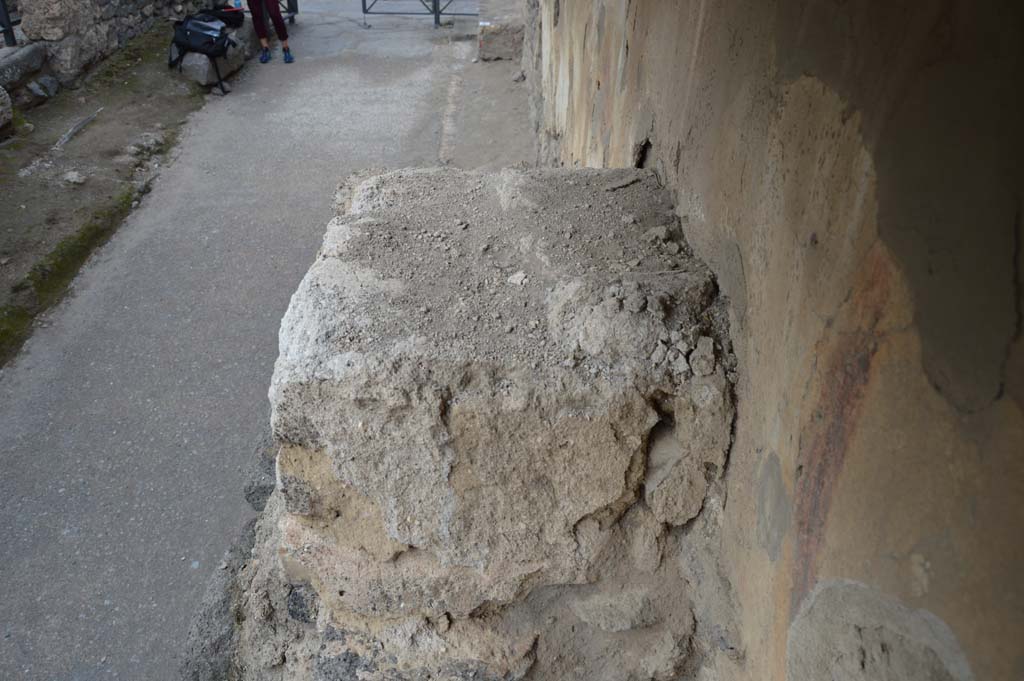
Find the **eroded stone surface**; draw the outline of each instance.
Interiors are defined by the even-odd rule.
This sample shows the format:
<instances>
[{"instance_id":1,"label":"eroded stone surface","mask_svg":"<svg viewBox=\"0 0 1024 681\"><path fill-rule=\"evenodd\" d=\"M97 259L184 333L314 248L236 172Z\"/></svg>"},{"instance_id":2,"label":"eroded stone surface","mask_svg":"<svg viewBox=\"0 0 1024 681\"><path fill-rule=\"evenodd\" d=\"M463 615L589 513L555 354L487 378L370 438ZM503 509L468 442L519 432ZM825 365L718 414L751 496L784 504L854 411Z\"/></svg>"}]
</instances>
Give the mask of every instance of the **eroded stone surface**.
<instances>
[{"instance_id":1,"label":"eroded stone surface","mask_svg":"<svg viewBox=\"0 0 1024 681\"><path fill-rule=\"evenodd\" d=\"M426 169L368 178L353 189L348 212L331 222L318 258L300 286L282 323L281 350L271 390L274 435L283 446L277 462L278 489L268 512L264 549L273 565L254 570L248 598L252 622L274 622L275 612L294 610L292 602L272 607L273 582L308 585L320 604L300 643L261 644L249 678L271 678L281 663L268 651L290 646L284 678L331 678L356 671L370 678L519 678L531 668L535 678L671 678L687 660L695 627L679 562L662 560L664 548L702 508L709 488L724 472L732 419L732 354L713 277L683 243L671 205L652 174L641 171L507 171L492 175ZM252 642L294 625L252 626ZM599 650L628 648L612 660Z\"/></svg>"},{"instance_id":2,"label":"eroded stone surface","mask_svg":"<svg viewBox=\"0 0 1024 681\"><path fill-rule=\"evenodd\" d=\"M46 57L46 47L42 44L34 43L15 48L0 58L0 86L10 91L20 86L41 69Z\"/></svg>"}]
</instances>

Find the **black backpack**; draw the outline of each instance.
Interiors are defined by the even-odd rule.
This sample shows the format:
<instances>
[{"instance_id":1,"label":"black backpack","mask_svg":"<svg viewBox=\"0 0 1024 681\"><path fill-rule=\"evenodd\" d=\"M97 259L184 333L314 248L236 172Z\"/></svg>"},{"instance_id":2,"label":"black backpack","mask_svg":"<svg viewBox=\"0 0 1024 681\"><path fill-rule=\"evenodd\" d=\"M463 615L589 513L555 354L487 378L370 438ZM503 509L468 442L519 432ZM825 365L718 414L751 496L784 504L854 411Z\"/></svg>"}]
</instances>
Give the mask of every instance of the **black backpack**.
<instances>
[{"instance_id":1,"label":"black backpack","mask_svg":"<svg viewBox=\"0 0 1024 681\"><path fill-rule=\"evenodd\" d=\"M218 79L218 83L223 93L227 94L217 63L217 59L225 56L230 46L238 46L228 34L225 23L211 16L201 14L187 16L174 24L174 33L169 51L168 65L171 69L176 66L180 69L185 56L191 52L206 55L211 61Z\"/></svg>"}]
</instances>

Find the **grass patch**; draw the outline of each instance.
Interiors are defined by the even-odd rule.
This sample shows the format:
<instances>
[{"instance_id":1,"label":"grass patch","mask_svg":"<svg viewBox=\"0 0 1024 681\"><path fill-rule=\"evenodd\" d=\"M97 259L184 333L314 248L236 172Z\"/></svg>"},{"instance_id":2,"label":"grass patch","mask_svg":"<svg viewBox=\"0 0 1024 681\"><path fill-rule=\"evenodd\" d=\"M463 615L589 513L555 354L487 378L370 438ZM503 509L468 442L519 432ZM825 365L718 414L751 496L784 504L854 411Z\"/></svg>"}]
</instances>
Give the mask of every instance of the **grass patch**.
<instances>
[{"instance_id":1,"label":"grass patch","mask_svg":"<svg viewBox=\"0 0 1024 681\"><path fill-rule=\"evenodd\" d=\"M181 132L181 125L176 125L163 130L163 143L156 149L152 152L151 156L161 156L166 157L169 153L177 144L180 138Z\"/></svg>"},{"instance_id":2,"label":"grass patch","mask_svg":"<svg viewBox=\"0 0 1024 681\"><path fill-rule=\"evenodd\" d=\"M8 305L0 308L0 365L5 364L7 360L14 356L31 332L31 327L34 316L32 312L23 307Z\"/></svg>"},{"instance_id":3,"label":"grass patch","mask_svg":"<svg viewBox=\"0 0 1024 681\"><path fill-rule=\"evenodd\" d=\"M12 112L12 119L11 124L16 131L20 131L28 122L23 113L15 107Z\"/></svg>"},{"instance_id":4,"label":"grass patch","mask_svg":"<svg viewBox=\"0 0 1024 681\"><path fill-rule=\"evenodd\" d=\"M130 212L136 196L134 189L127 189L110 204L96 211L87 223L75 233L63 239L39 262L32 268L26 278L14 287L18 291L31 290L34 300L32 305L10 305L0 308L0 366L13 357L30 334L34 317L59 302L65 295L70 284L88 257L111 237Z\"/></svg>"},{"instance_id":5,"label":"grass patch","mask_svg":"<svg viewBox=\"0 0 1024 681\"><path fill-rule=\"evenodd\" d=\"M133 85L139 69L155 64L165 68L171 34L167 22L155 22L153 26L125 43L122 47L99 63L85 78L87 88L92 89L124 86L129 84Z\"/></svg>"},{"instance_id":6,"label":"grass patch","mask_svg":"<svg viewBox=\"0 0 1024 681\"><path fill-rule=\"evenodd\" d=\"M100 94L113 91L135 95L149 95L154 72L171 72L167 65L169 47L173 32L170 23L157 21L153 26L130 40L115 52L94 66L82 81L85 89L93 94ZM202 100L206 90L196 82L188 80L189 96Z\"/></svg>"},{"instance_id":7,"label":"grass patch","mask_svg":"<svg viewBox=\"0 0 1024 681\"><path fill-rule=\"evenodd\" d=\"M36 295L38 305L44 309L59 301L81 266L92 252L109 238L129 213L135 196L134 190L128 189L116 198L112 204L95 212L93 216L79 231L61 240L52 251L33 267L28 275L28 279Z\"/></svg>"},{"instance_id":8,"label":"grass patch","mask_svg":"<svg viewBox=\"0 0 1024 681\"><path fill-rule=\"evenodd\" d=\"M17 151L24 147L26 137L31 128L27 128L28 122L23 113L15 107L12 112L12 118L9 125L0 136L1 149L5 152Z\"/></svg>"}]
</instances>

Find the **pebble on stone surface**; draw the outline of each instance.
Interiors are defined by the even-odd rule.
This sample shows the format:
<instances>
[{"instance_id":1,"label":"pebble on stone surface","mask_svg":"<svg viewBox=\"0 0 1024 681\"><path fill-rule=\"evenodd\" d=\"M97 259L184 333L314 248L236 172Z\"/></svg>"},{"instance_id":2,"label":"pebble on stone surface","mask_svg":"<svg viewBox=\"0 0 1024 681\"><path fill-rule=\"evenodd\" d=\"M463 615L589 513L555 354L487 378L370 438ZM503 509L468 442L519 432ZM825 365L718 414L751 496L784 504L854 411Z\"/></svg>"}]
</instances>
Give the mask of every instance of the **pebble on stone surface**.
<instances>
[{"instance_id":1,"label":"pebble on stone surface","mask_svg":"<svg viewBox=\"0 0 1024 681\"><path fill-rule=\"evenodd\" d=\"M63 175L62 179L66 183L74 185L81 185L85 183L87 179L85 175L77 171L69 171Z\"/></svg>"},{"instance_id":2,"label":"pebble on stone surface","mask_svg":"<svg viewBox=\"0 0 1024 681\"><path fill-rule=\"evenodd\" d=\"M715 366L715 357L713 340L707 336L703 336L698 340L696 349L691 354L689 360L689 365L696 376L709 376L714 372Z\"/></svg>"},{"instance_id":3,"label":"pebble on stone surface","mask_svg":"<svg viewBox=\"0 0 1024 681\"><path fill-rule=\"evenodd\" d=\"M660 241L664 241L668 239L668 231L666 226L662 225L651 229L644 233L644 239L655 242Z\"/></svg>"}]
</instances>

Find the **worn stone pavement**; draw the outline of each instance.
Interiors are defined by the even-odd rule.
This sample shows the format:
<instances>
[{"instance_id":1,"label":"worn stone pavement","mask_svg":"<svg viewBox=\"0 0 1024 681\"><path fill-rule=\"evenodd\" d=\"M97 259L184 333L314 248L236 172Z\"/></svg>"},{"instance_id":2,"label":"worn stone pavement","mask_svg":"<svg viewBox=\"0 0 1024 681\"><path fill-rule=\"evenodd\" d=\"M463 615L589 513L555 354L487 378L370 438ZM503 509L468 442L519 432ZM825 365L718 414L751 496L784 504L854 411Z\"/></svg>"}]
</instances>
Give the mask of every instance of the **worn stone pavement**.
<instances>
[{"instance_id":1,"label":"worn stone pavement","mask_svg":"<svg viewBox=\"0 0 1024 681\"><path fill-rule=\"evenodd\" d=\"M450 39L474 31L472 20L435 31L429 18L373 17L365 29L356 2L305 0L291 39L299 62L247 65L229 97L213 99L189 121L175 158L136 212L81 273L68 299L50 314L0 380L0 679L174 679L190 619L223 552L251 512L241 495L254 446L267 422L267 389L277 348L277 329L288 300L318 249L338 182L354 170L437 164L440 158L467 167L498 167L533 158L528 141L524 85L511 83L512 65L470 63L475 43Z\"/></svg>"}]
</instances>

